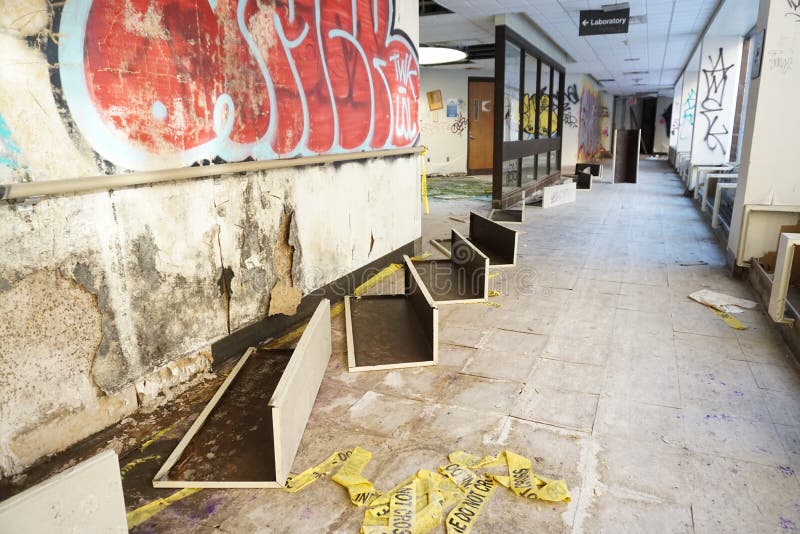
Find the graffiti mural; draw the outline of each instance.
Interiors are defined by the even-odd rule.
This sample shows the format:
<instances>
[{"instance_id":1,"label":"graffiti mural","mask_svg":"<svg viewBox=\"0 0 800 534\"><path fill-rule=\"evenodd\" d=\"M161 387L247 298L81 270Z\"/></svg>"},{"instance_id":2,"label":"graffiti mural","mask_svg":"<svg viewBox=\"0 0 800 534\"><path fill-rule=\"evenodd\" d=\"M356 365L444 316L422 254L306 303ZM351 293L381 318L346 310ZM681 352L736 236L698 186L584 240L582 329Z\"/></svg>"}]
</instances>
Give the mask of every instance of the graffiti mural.
<instances>
[{"instance_id":1,"label":"graffiti mural","mask_svg":"<svg viewBox=\"0 0 800 534\"><path fill-rule=\"evenodd\" d=\"M19 166L18 158L21 152L19 146L13 141L10 128L3 118L4 117L0 116L0 166L3 166L15 168Z\"/></svg>"},{"instance_id":2,"label":"graffiti mural","mask_svg":"<svg viewBox=\"0 0 800 534\"><path fill-rule=\"evenodd\" d=\"M532 138L536 133L536 120L538 115L539 123L539 136L549 136L549 128L551 123L554 131L558 125L557 102L551 100L546 87L541 91L548 94L535 95L524 94L522 104L522 117L523 131Z\"/></svg>"},{"instance_id":3,"label":"graffiti mural","mask_svg":"<svg viewBox=\"0 0 800 534\"><path fill-rule=\"evenodd\" d=\"M419 67L416 50L408 36L394 28L394 0L66 0L59 30L59 69L64 98L76 126L98 154L117 166L138 171L189 165L205 160L239 161L249 159L267 159L414 146L418 138Z\"/></svg>"},{"instance_id":4,"label":"graffiti mural","mask_svg":"<svg viewBox=\"0 0 800 534\"><path fill-rule=\"evenodd\" d=\"M725 139L730 133L728 127L723 123L725 111L723 103L729 79L728 72L734 68L734 64L726 65L724 57L723 48L719 47L717 57L708 56L708 68L702 69L705 90L703 98L700 104L700 114L706 121L705 128L704 141L708 149L713 152L720 148L722 155L727 155L726 146L730 146L730 141Z\"/></svg>"},{"instance_id":5,"label":"graffiti mural","mask_svg":"<svg viewBox=\"0 0 800 534\"><path fill-rule=\"evenodd\" d=\"M695 117L695 113L697 98L695 88L690 88L686 95L683 104L683 110L680 125L680 138L685 139L690 138L693 132Z\"/></svg>"},{"instance_id":6,"label":"graffiti mural","mask_svg":"<svg viewBox=\"0 0 800 534\"><path fill-rule=\"evenodd\" d=\"M601 116L601 104L598 92L584 87L581 94L580 104L578 161L583 162L592 160L602 148L600 120Z\"/></svg>"}]
</instances>

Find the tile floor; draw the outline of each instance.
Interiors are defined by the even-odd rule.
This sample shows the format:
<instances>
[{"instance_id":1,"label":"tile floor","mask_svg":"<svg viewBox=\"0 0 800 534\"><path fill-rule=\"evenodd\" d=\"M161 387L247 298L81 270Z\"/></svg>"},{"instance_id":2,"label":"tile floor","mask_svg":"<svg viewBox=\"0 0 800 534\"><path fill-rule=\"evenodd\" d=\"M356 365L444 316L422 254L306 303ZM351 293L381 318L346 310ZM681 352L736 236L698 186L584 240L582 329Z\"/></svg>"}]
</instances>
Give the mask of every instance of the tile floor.
<instances>
[{"instance_id":1,"label":"tile floor","mask_svg":"<svg viewBox=\"0 0 800 534\"><path fill-rule=\"evenodd\" d=\"M728 278L722 251L666 162L643 161L639 185L596 184L592 192L579 192L577 203L548 210L528 208L520 239L519 267L499 272L491 285L503 294L490 300L499 307L478 304L441 307L440 366L431 368L347 374L344 318L334 318L334 353L294 466L299 470L319 462L336 449L360 445L374 454L364 473L379 488L387 489L421 468L436 469L454 449L486 455L507 448L534 459L539 474L567 479L574 500L567 506L523 500L498 490L477 524L474 532L798 532L800 519L800 374L787 350L761 309L740 315L749 330L737 333L706 309L686 298L692 291L707 288L746 298L755 298L747 283ZM135 530L139 532L358 532L363 513L351 506L343 489L326 479L298 494L261 490L205 490L171 506ZM465 216L470 208L486 212L486 200L435 200L424 224L425 240L445 235L451 225L466 231L466 226L448 218Z\"/></svg>"}]
</instances>

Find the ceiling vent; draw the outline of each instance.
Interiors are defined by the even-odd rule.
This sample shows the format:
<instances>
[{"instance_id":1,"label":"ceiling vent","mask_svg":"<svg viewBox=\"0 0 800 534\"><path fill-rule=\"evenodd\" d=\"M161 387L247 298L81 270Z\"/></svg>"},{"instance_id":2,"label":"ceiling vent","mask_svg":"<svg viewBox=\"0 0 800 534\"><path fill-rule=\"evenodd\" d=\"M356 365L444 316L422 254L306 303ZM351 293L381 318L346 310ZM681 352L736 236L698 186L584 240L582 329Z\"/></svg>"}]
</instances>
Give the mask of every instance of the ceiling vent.
<instances>
[{"instance_id":1,"label":"ceiling vent","mask_svg":"<svg viewBox=\"0 0 800 534\"><path fill-rule=\"evenodd\" d=\"M454 12L444 7L433 0L419 0L418 7L419 5L419 17L446 14L450 14Z\"/></svg>"},{"instance_id":2,"label":"ceiling vent","mask_svg":"<svg viewBox=\"0 0 800 534\"><path fill-rule=\"evenodd\" d=\"M643 71L635 71L623 72L623 75L627 75L625 76L632 75L642 75L649 74L649 71L645 70Z\"/></svg>"}]
</instances>

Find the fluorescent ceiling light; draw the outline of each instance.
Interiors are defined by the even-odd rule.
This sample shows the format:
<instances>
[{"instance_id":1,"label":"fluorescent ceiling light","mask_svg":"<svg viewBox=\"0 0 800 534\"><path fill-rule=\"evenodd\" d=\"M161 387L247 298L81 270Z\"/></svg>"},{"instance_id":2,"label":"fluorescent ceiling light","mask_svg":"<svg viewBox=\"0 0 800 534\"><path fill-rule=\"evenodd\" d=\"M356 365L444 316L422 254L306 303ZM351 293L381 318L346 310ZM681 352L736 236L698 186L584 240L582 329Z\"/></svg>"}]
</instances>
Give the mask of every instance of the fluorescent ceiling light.
<instances>
[{"instance_id":1,"label":"fluorescent ceiling light","mask_svg":"<svg viewBox=\"0 0 800 534\"><path fill-rule=\"evenodd\" d=\"M421 65L432 65L450 63L460 61L466 59L467 55L466 52L451 48L421 46L419 49L419 61Z\"/></svg>"}]
</instances>

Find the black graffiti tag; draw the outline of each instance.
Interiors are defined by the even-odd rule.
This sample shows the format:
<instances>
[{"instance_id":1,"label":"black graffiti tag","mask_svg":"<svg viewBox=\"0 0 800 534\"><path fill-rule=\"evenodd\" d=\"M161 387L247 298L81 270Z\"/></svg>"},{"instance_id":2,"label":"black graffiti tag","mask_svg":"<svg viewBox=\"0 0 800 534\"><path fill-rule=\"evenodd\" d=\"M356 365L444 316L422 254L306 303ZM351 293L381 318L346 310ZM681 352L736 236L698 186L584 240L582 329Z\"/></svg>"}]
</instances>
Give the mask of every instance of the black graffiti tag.
<instances>
[{"instance_id":1,"label":"black graffiti tag","mask_svg":"<svg viewBox=\"0 0 800 534\"><path fill-rule=\"evenodd\" d=\"M568 102L573 104L577 104L580 100L580 98L576 84L572 84L572 85L568 87L566 95Z\"/></svg>"},{"instance_id":2,"label":"black graffiti tag","mask_svg":"<svg viewBox=\"0 0 800 534\"><path fill-rule=\"evenodd\" d=\"M706 132L703 140L710 151L715 151L719 148L723 155L727 154L722 138L730 133L726 125L722 123L721 118L724 108L724 99L728 81L728 72L734 68L734 64L726 65L724 57L723 48L720 47L716 59L708 55L709 68L702 69L705 83L705 94L700 104L701 108L700 113L706 121Z\"/></svg>"},{"instance_id":3,"label":"black graffiti tag","mask_svg":"<svg viewBox=\"0 0 800 534\"><path fill-rule=\"evenodd\" d=\"M800 22L800 0L787 0L787 2L791 11L785 13L785 16L794 18L794 22Z\"/></svg>"},{"instance_id":4,"label":"black graffiti tag","mask_svg":"<svg viewBox=\"0 0 800 534\"><path fill-rule=\"evenodd\" d=\"M451 126L451 132L455 134L462 135L465 130L467 126L467 120L461 112L458 117Z\"/></svg>"}]
</instances>

